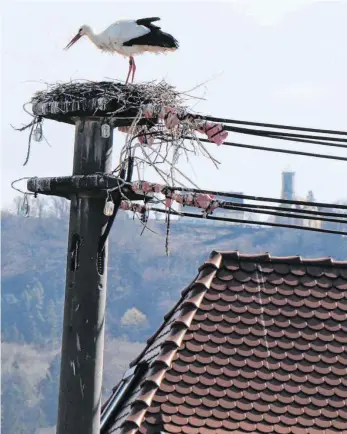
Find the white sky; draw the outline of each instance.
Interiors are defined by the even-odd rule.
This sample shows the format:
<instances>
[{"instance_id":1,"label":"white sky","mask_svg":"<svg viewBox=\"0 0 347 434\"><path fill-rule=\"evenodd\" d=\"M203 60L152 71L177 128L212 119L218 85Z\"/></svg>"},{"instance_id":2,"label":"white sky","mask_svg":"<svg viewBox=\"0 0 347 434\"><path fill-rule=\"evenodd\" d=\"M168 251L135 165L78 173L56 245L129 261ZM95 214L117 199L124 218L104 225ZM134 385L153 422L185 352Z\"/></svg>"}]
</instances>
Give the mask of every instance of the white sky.
<instances>
[{"instance_id":1,"label":"white sky","mask_svg":"<svg viewBox=\"0 0 347 434\"><path fill-rule=\"evenodd\" d=\"M347 0L237 0L226 2L171 2L63 1L55 2L46 0L41 2L21 1L8 1L3 4L2 29L2 157L1 161L2 185L2 205L6 206L15 194L10 187L10 180L24 176L47 176L70 175L72 166L74 127L51 121L44 121L44 133L52 146L33 142L30 161L26 167L22 167L26 155L28 134L13 131L9 123L18 126L31 120L21 107L38 90L45 88L44 82L52 83L74 79L104 80L106 76L125 80L128 67L127 60L118 55L111 56L100 52L85 37L66 52L62 50L82 24L90 24L98 33L117 19L160 16L163 30L173 34L180 41L180 50L165 56L146 54L137 58L136 81L148 81L164 78L180 90L186 91L209 79L208 85L196 90L194 95L206 97L195 108L198 112L229 118L331 129L347 130L347 25ZM287 168L296 171L296 194L303 197L309 190L313 190L317 200L331 201L346 198L347 163L215 146L211 144L208 148L222 164L218 171L206 160L199 158L192 160L192 166L181 166L200 187L260 195L280 196L281 171ZM347 156L347 150L269 140L262 141L230 134L228 139L235 142L256 143ZM124 136L117 132L114 146L116 158Z\"/></svg>"}]
</instances>

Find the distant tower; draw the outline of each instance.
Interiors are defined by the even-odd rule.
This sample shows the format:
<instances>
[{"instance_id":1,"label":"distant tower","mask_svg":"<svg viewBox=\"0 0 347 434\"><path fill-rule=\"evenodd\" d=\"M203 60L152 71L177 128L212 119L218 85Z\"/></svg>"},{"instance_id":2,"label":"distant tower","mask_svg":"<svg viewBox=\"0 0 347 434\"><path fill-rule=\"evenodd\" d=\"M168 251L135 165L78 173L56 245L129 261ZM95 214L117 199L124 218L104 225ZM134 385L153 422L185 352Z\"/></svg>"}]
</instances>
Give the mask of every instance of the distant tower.
<instances>
[{"instance_id":1,"label":"distant tower","mask_svg":"<svg viewBox=\"0 0 347 434\"><path fill-rule=\"evenodd\" d=\"M307 197L307 201L312 202L316 201L315 200L315 198L312 190L311 189L308 193Z\"/></svg>"},{"instance_id":2,"label":"distant tower","mask_svg":"<svg viewBox=\"0 0 347 434\"><path fill-rule=\"evenodd\" d=\"M294 187L294 182L295 172L293 172L288 170L282 172L282 189L281 198L284 199L289 200L293 200L295 196Z\"/></svg>"}]
</instances>

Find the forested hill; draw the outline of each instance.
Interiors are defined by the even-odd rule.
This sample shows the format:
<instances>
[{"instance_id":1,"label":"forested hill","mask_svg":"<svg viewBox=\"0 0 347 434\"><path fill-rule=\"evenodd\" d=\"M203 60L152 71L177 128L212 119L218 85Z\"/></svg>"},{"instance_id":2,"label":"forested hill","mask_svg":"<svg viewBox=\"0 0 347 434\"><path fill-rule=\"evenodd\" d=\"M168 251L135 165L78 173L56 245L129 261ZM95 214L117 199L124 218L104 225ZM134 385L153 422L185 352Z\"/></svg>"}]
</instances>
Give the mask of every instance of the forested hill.
<instances>
[{"instance_id":1,"label":"forested hill","mask_svg":"<svg viewBox=\"0 0 347 434\"><path fill-rule=\"evenodd\" d=\"M332 256L337 259L347 259L347 239L341 236L288 230L268 229L224 225L211 222L172 221L169 240L170 256L165 255L165 237L166 227L164 222L150 221L149 226L154 233L146 229L142 235L143 225L137 220L119 218L115 223L111 234L108 279L107 332L105 362L105 383L110 387L115 384L129 361L140 351L142 344L160 324L163 316L172 306L185 286L195 277L198 267L208 256L213 249L228 250L239 249L242 253L269 252L273 255L300 255L308 257ZM58 217L28 218L3 212L2 220L2 433L7 434L51 433L55 424L59 367L59 350L62 321L68 220L65 212Z\"/></svg>"}]
</instances>

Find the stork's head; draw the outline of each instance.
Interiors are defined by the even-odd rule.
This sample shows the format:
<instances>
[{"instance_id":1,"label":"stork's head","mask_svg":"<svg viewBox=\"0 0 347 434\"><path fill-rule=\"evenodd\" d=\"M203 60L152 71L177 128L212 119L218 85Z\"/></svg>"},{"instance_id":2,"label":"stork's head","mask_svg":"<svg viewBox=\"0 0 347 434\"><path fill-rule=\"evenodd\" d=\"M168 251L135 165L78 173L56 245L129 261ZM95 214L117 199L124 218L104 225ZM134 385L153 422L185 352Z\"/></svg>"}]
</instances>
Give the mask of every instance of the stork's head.
<instances>
[{"instance_id":1,"label":"stork's head","mask_svg":"<svg viewBox=\"0 0 347 434\"><path fill-rule=\"evenodd\" d=\"M78 32L65 48L66 51L69 48L83 36L85 35L89 35L92 33L91 28L87 25L83 25L79 28Z\"/></svg>"}]
</instances>

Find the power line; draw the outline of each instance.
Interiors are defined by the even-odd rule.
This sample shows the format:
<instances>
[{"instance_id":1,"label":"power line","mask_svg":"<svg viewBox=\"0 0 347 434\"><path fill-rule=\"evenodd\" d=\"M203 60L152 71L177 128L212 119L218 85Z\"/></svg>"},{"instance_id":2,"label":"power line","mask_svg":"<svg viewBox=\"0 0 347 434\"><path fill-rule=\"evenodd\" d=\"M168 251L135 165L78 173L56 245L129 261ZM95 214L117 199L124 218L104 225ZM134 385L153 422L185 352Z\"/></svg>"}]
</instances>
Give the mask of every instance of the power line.
<instances>
[{"instance_id":1,"label":"power line","mask_svg":"<svg viewBox=\"0 0 347 434\"><path fill-rule=\"evenodd\" d=\"M246 204L235 202L228 202L226 203L230 204L230 208L238 207L242 208L246 208L250 207L253 209L265 209L276 211L280 211L293 212L297 213L315 215L320 216L343 217L347 217L347 214L341 213L335 213L319 211L310 210L284 207L278 206L261 205L253 204Z\"/></svg>"},{"instance_id":2,"label":"power line","mask_svg":"<svg viewBox=\"0 0 347 434\"><path fill-rule=\"evenodd\" d=\"M228 222L241 223L255 225L267 226L276 227L296 229L317 232L334 234L341 235L347 235L347 232L340 231L327 229L307 227L303 226L287 224L276 223L272 223L268 222L247 220L231 218L225 218L214 216L204 216L201 214L197 214L182 212L178 212L170 209L170 213L179 216L197 218L208 220L212 220ZM166 210L158 208L151 208L151 210L156 212L168 214Z\"/></svg>"},{"instance_id":3,"label":"power line","mask_svg":"<svg viewBox=\"0 0 347 434\"><path fill-rule=\"evenodd\" d=\"M300 131L313 132L326 134L339 135L347 136L347 132L345 131L330 130L322 129L318 129L303 127L291 126L266 123L253 122L236 120L229 119L225 118L221 118L210 116L203 116L195 115L196 118L200 118L204 120L223 123L228 124L228 123L235 124L255 126L272 128L277 129L293 130Z\"/></svg>"},{"instance_id":4,"label":"power line","mask_svg":"<svg viewBox=\"0 0 347 434\"><path fill-rule=\"evenodd\" d=\"M145 191L153 191L162 192L166 197L176 201L184 206L201 208L206 210L207 213L217 208L258 213L289 218L304 219L330 222L331 223L347 224L347 214L339 213L329 213L315 210L311 210L283 207L278 207L262 205L257 205L240 203L216 199L210 193L209 200L209 204L203 205L200 204L198 194L204 193L204 190L192 189L188 189L189 191L188 195L184 194L177 197L171 193L176 188L152 183L146 182L146 188L144 191L141 180L140 183L135 183L135 189L140 191L144 194ZM338 217L337 219L325 218L324 215ZM177 191L186 191L186 188L181 187ZM280 212L285 210L285 213ZM193 192L195 194L191 197Z\"/></svg>"},{"instance_id":5,"label":"power line","mask_svg":"<svg viewBox=\"0 0 347 434\"><path fill-rule=\"evenodd\" d=\"M269 202L286 204L290 204L308 206L318 207L325 208L333 208L347 210L347 206L345 205L325 203L305 201L292 200L286 199L281 199L265 197L247 195L235 193L223 192L211 190L200 189L177 187L167 187L167 189L174 191L187 191L197 193L204 193L219 196L250 200L264 202Z\"/></svg>"},{"instance_id":6,"label":"power line","mask_svg":"<svg viewBox=\"0 0 347 434\"><path fill-rule=\"evenodd\" d=\"M347 148L347 146L345 145L338 144L325 141L314 140L297 138L293 139L289 137L285 137L281 136L279 137L275 134L271 134L266 137L290 141L294 141L300 143L314 144L317 145L335 147L343 148Z\"/></svg>"},{"instance_id":7,"label":"power line","mask_svg":"<svg viewBox=\"0 0 347 434\"><path fill-rule=\"evenodd\" d=\"M254 122L237 120L224 118L216 117L206 115L194 114L190 113L186 116L198 119L204 120L226 124L234 124L250 126L266 127L269 128L287 130L302 131L309 132L326 134L347 136L347 132L346 131L319 129L303 127L292 126L275 124ZM117 117L117 116L112 119L131 120L136 118L133 116L125 117L121 116ZM158 118L154 117L152 118L146 118L146 120L155 120ZM275 131L272 133L276 133Z\"/></svg>"},{"instance_id":8,"label":"power line","mask_svg":"<svg viewBox=\"0 0 347 434\"><path fill-rule=\"evenodd\" d=\"M232 210L236 210L255 213L260 214L271 215L280 217L300 219L305 219L310 220L327 222L334 223L347 224L347 220L336 219L332 219L319 216L314 217L314 216L303 215L299 213L285 213L273 211L256 209L251 206L249 207L245 207L231 206L227 202L219 205L219 208Z\"/></svg>"},{"instance_id":9,"label":"power line","mask_svg":"<svg viewBox=\"0 0 347 434\"><path fill-rule=\"evenodd\" d=\"M334 142L341 142L346 143L347 139L338 138L332 137L319 136L311 135L290 133L284 132L280 132L265 130L261 130L245 128L236 127L227 125L223 125L224 129L228 131L232 131L237 133L244 134L252 135L269 137L270 136L276 136L279 140L282 136L285 137L291 137L295 142L296 138L315 140L318 140ZM347 148L347 145L339 145L339 147Z\"/></svg>"},{"instance_id":10,"label":"power line","mask_svg":"<svg viewBox=\"0 0 347 434\"><path fill-rule=\"evenodd\" d=\"M318 158L329 159L343 161L347 161L347 157L343 157L332 155L321 154L311 153L301 151L297 151L284 149L265 147L252 145L243 144L232 142L224 142L223 145L249 149L272 152L288 154L305 156L309 157ZM198 138L202 142L211 143L211 141L203 138ZM189 139L194 139L188 136L184 136L184 138Z\"/></svg>"}]
</instances>

